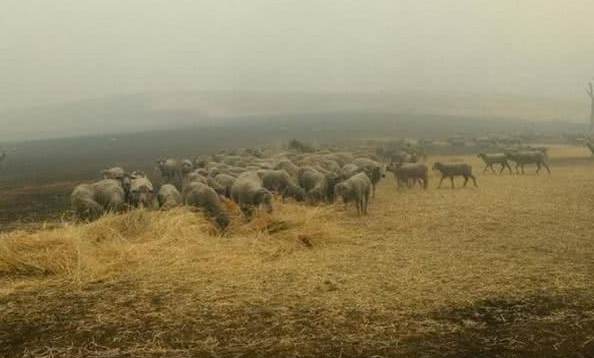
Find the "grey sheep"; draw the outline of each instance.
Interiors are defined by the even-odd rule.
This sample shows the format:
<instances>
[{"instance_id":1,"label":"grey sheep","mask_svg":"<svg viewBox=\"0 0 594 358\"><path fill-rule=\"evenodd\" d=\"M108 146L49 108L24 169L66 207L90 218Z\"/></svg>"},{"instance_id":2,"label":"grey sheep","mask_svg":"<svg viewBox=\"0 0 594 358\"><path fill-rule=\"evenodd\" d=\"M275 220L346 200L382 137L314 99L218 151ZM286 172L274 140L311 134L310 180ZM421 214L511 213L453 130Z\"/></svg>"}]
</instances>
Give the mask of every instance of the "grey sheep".
<instances>
[{"instance_id":1,"label":"grey sheep","mask_svg":"<svg viewBox=\"0 0 594 358\"><path fill-rule=\"evenodd\" d=\"M164 184L160 189L157 195L158 204L161 209L166 210L182 205L182 198L181 194L174 185L168 184Z\"/></svg>"},{"instance_id":2,"label":"grey sheep","mask_svg":"<svg viewBox=\"0 0 594 358\"><path fill-rule=\"evenodd\" d=\"M284 170L269 170L264 173L262 179L264 188L265 188L272 192L280 194L283 200L287 197L290 197L299 202L305 200L305 193L303 189L296 184L288 173Z\"/></svg>"},{"instance_id":3,"label":"grey sheep","mask_svg":"<svg viewBox=\"0 0 594 358\"><path fill-rule=\"evenodd\" d=\"M224 229L229 225L230 221L229 217L217 193L211 187L199 182L191 182L184 188L183 199L185 204L199 209L205 212L209 217L214 218L215 221L220 228Z\"/></svg>"},{"instance_id":4,"label":"grey sheep","mask_svg":"<svg viewBox=\"0 0 594 358\"><path fill-rule=\"evenodd\" d=\"M472 173L472 168L470 164L464 163L446 163L436 162L433 166L433 170L437 170L441 172L441 178L439 183L438 188L440 188L442 183L445 178L450 178L452 188L455 188L454 181L454 177L458 176L462 176L465 180L463 186L465 187L470 177L472 179L475 187L478 187L476 179Z\"/></svg>"},{"instance_id":5,"label":"grey sheep","mask_svg":"<svg viewBox=\"0 0 594 358\"><path fill-rule=\"evenodd\" d=\"M345 164L341 169L340 175L343 180L345 180L349 178L358 173L362 172L362 169L357 166L354 164Z\"/></svg>"},{"instance_id":6,"label":"grey sheep","mask_svg":"<svg viewBox=\"0 0 594 358\"><path fill-rule=\"evenodd\" d=\"M381 178L385 177L385 173L382 165L375 161L367 158L358 158L353 161L353 164L357 165L359 168L363 169L372 182L372 197L375 197L376 187L379 182Z\"/></svg>"},{"instance_id":7,"label":"grey sheep","mask_svg":"<svg viewBox=\"0 0 594 358\"><path fill-rule=\"evenodd\" d=\"M174 159L160 159L156 161L157 167L164 181L168 183L172 182L180 173L180 165L178 161Z\"/></svg>"},{"instance_id":8,"label":"grey sheep","mask_svg":"<svg viewBox=\"0 0 594 358\"><path fill-rule=\"evenodd\" d=\"M243 214L248 218L251 216L252 209L255 207L260 207L269 212L273 212L272 201L273 197L269 190L265 189L262 185L262 181L256 172L252 171L248 171L240 175L235 181L231 189L231 197L234 202L238 204Z\"/></svg>"},{"instance_id":9,"label":"grey sheep","mask_svg":"<svg viewBox=\"0 0 594 358\"><path fill-rule=\"evenodd\" d=\"M190 183L195 182L200 182L211 187L220 195L224 195L226 191L226 188L218 182L216 181L214 177L200 175L200 170L197 170L185 175L183 181L182 192L186 186Z\"/></svg>"},{"instance_id":10,"label":"grey sheep","mask_svg":"<svg viewBox=\"0 0 594 358\"><path fill-rule=\"evenodd\" d=\"M334 190L337 196L342 197L346 207L349 202L354 202L356 206L358 215L362 214L367 215L368 204L370 199L372 187L372 183L365 173L359 173L344 181L336 185Z\"/></svg>"},{"instance_id":11,"label":"grey sheep","mask_svg":"<svg viewBox=\"0 0 594 358\"><path fill-rule=\"evenodd\" d=\"M422 183L423 188L426 189L428 188L428 168L425 164L421 163L392 163L387 169L392 172L397 182L398 188L401 188L403 184L410 188L416 182Z\"/></svg>"},{"instance_id":12,"label":"grey sheep","mask_svg":"<svg viewBox=\"0 0 594 358\"><path fill-rule=\"evenodd\" d=\"M134 172L130 177L129 202L133 207L142 207L149 208L153 207L154 193L153 185L143 172Z\"/></svg>"},{"instance_id":13,"label":"grey sheep","mask_svg":"<svg viewBox=\"0 0 594 358\"><path fill-rule=\"evenodd\" d=\"M320 202L328 200L328 181L325 175L313 168L306 166L299 169L297 173L297 181L299 186L304 189L308 201L313 202Z\"/></svg>"},{"instance_id":14,"label":"grey sheep","mask_svg":"<svg viewBox=\"0 0 594 358\"><path fill-rule=\"evenodd\" d=\"M71 203L74 211L79 218L91 220L96 218L107 211L112 211L117 212L125 209L126 203L126 195L123 187L121 181L112 179L104 179L91 184L81 184L76 187L71 195Z\"/></svg>"},{"instance_id":15,"label":"grey sheep","mask_svg":"<svg viewBox=\"0 0 594 358\"><path fill-rule=\"evenodd\" d=\"M236 179L235 177L228 174L223 173L216 175L214 178L215 181L224 188L224 194L222 194L228 198L231 198L231 188L233 185Z\"/></svg>"},{"instance_id":16,"label":"grey sheep","mask_svg":"<svg viewBox=\"0 0 594 358\"><path fill-rule=\"evenodd\" d=\"M586 146L591 152L591 156L594 157L594 143L593 145L590 141L586 141Z\"/></svg>"},{"instance_id":17,"label":"grey sheep","mask_svg":"<svg viewBox=\"0 0 594 358\"><path fill-rule=\"evenodd\" d=\"M107 211L120 211L125 208L126 200L126 194L121 181L110 179L104 179L90 185L94 191L94 200L101 205Z\"/></svg>"},{"instance_id":18,"label":"grey sheep","mask_svg":"<svg viewBox=\"0 0 594 358\"><path fill-rule=\"evenodd\" d=\"M511 175L512 173L511 167L508 162L508 157L503 153L491 154L481 153L476 156L483 160L486 165L483 171L484 174L489 168L495 175L495 171L493 167L494 164L500 164L501 166L499 173L500 175L506 167Z\"/></svg>"},{"instance_id":19,"label":"grey sheep","mask_svg":"<svg viewBox=\"0 0 594 358\"><path fill-rule=\"evenodd\" d=\"M519 174L520 172L518 168L521 168L521 173L525 175L524 166L527 164L536 164L537 168L536 172L538 175L543 165L550 175L550 169L546 161L546 156L540 151L518 151L506 150L505 153L508 159L516 163L516 173Z\"/></svg>"},{"instance_id":20,"label":"grey sheep","mask_svg":"<svg viewBox=\"0 0 594 358\"><path fill-rule=\"evenodd\" d=\"M274 167L274 169L279 170L284 170L292 176L296 175L299 168L297 165L296 165L291 161L287 159L283 159L279 161L278 161Z\"/></svg>"},{"instance_id":21,"label":"grey sheep","mask_svg":"<svg viewBox=\"0 0 594 358\"><path fill-rule=\"evenodd\" d=\"M103 215L104 211L103 206L96 202L94 197L96 193L90 184L81 184L76 186L71 195L71 204L76 216L80 219L87 220L94 220Z\"/></svg>"},{"instance_id":22,"label":"grey sheep","mask_svg":"<svg viewBox=\"0 0 594 358\"><path fill-rule=\"evenodd\" d=\"M191 172L194 170L194 165L192 161L187 159L183 159L185 160L181 160L180 165L179 171L180 171L182 177Z\"/></svg>"},{"instance_id":23,"label":"grey sheep","mask_svg":"<svg viewBox=\"0 0 594 358\"><path fill-rule=\"evenodd\" d=\"M120 167L114 167L109 169L101 170L100 173L102 178L105 179L113 179L120 180L124 177L125 173L124 169Z\"/></svg>"},{"instance_id":24,"label":"grey sheep","mask_svg":"<svg viewBox=\"0 0 594 358\"><path fill-rule=\"evenodd\" d=\"M405 151L399 151L395 153L391 153L389 157L389 160L394 163L415 163L419 160L418 159L416 154L411 154Z\"/></svg>"}]
</instances>

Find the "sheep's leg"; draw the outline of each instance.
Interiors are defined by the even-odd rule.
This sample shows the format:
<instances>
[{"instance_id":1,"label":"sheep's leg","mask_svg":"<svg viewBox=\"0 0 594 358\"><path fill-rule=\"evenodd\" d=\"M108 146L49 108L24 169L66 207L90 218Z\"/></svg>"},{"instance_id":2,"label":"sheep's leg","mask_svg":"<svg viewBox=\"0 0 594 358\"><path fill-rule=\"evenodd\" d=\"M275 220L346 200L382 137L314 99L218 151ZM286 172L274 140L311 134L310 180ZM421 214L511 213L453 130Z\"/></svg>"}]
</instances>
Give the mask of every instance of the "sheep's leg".
<instances>
[{"instance_id":1,"label":"sheep's leg","mask_svg":"<svg viewBox=\"0 0 594 358\"><path fill-rule=\"evenodd\" d=\"M509 174L512 175L513 173L511 167L511 165L507 162L505 162L505 164L507 167L509 171Z\"/></svg>"},{"instance_id":2,"label":"sheep's leg","mask_svg":"<svg viewBox=\"0 0 594 358\"><path fill-rule=\"evenodd\" d=\"M485 165L485 166L482 172L483 174L488 170L489 166L490 165Z\"/></svg>"},{"instance_id":3,"label":"sheep's leg","mask_svg":"<svg viewBox=\"0 0 594 358\"><path fill-rule=\"evenodd\" d=\"M477 187L478 187L477 182L475 176L471 175L470 177L473 181L474 186Z\"/></svg>"},{"instance_id":4,"label":"sheep's leg","mask_svg":"<svg viewBox=\"0 0 594 358\"><path fill-rule=\"evenodd\" d=\"M407 181L407 188L410 189L413 187L414 187L414 180L416 179L412 179L408 178Z\"/></svg>"},{"instance_id":5,"label":"sheep's leg","mask_svg":"<svg viewBox=\"0 0 594 358\"><path fill-rule=\"evenodd\" d=\"M539 174L540 170L541 170L541 166L540 162L536 162L537 167L536 172L536 174Z\"/></svg>"},{"instance_id":6,"label":"sheep's leg","mask_svg":"<svg viewBox=\"0 0 594 358\"><path fill-rule=\"evenodd\" d=\"M549 175L550 173L551 175L551 172L547 163L543 161L542 163L547 171Z\"/></svg>"},{"instance_id":7,"label":"sheep's leg","mask_svg":"<svg viewBox=\"0 0 594 358\"><path fill-rule=\"evenodd\" d=\"M363 198L363 209L364 211L366 216L367 214L367 206L369 203L369 196L365 195Z\"/></svg>"},{"instance_id":8,"label":"sheep's leg","mask_svg":"<svg viewBox=\"0 0 594 358\"><path fill-rule=\"evenodd\" d=\"M357 212L357 216L360 216L361 214L361 201L359 200L356 201Z\"/></svg>"},{"instance_id":9,"label":"sheep's leg","mask_svg":"<svg viewBox=\"0 0 594 358\"><path fill-rule=\"evenodd\" d=\"M454 177L452 176L450 176L451 186L452 189L456 188L455 187L454 181Z\"/></svg>"},{"instance_id":10,"label":"sheep's leg","mask_svg":"<svg viewBox=\"0 0 594 358\"><path fill-rule=\"evenodd\" d=\"M492 173L495 174L496 174L496 173L493 167L493 163L489 165L490 168Z\"/></svg>"},{"instance_id":11,"label":"sheep's leg","mask_svg":"<svg viewBox=\"0 0 594 358\"><path fill-rule=\"evenodd\" d=\"M442 176L439 183L438 188L437 186L438 189L441 188L442 183L444 179L444 177Z\"/></svg>"},{"instance_id":12,"label":"sheep's leg","mask_svg":"<svg viewBox=\"0 0 594 358\"><path fill-rule=\"evenodd\" d=\"M499 170L499 175L501 175L503 171L505 168L505 167L504 163L500 163L501 165L500 172Z\"/></svg>"},{"instance_id":13,"label":"sheep's leg","mask_svg":"<svg viewBox=\"0 0 594 358\"><path fill-rule=\"evenodd\" d=\"M523 176L525 173L524 166L523 162L521 165L521 170Z\"/></svg>"},{"instance_id":14,"label":"sheep's leg","mask_svg":"<svg viewBox=\"0 0 594 358\"><path fill-rule=\"evenodd\" d=\"M516 174L520 175L518 174L520 174L519 168L520 164L518 163L516 163Z\"/></svg>"},{"instance_id":15,"label":"sheep's leg","mask_svg":"<svg viewBox=\"0 0 594 358\"><path fill-rule=\"evenodd\" d=\"M469 178L468 176L464 176L464 180L465 178L464 182L463 187L467 187L466 186L468 182Z\"/></svg>"}]
</instances>

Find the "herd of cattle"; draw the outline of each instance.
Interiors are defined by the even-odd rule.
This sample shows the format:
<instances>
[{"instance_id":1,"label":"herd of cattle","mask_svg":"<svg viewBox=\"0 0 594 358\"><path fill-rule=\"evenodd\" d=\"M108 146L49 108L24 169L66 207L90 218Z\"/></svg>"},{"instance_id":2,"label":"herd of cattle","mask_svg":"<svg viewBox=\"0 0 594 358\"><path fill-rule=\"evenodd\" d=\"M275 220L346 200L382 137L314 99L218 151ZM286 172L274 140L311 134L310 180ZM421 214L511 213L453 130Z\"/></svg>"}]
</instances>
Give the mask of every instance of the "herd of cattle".
<instances>
[{"instance_id":1,"label":"herd of cattle","mask_svg":"<svg viewBox=\"0 0 594 358\"><path fill-rule=\"evenodd\" d=\"M161 184L159 190L155 190L153 184L143 171L126 172L123 168L117 167L101 171L102 179L90 184L79 184L72 193L71 202L75 213L80 219L91 220L111 211L116 212L136 207L168 209L182 205L187 205L201 210L216 222L219 227L224 228L229 224L229 217L221 198L227 198L236 203L248 220L256 209L272 212L273 195L277 194L284 200L290 198L296 201L317 204L342 198L344 203L354 203L358 214L366 214L369 201L375 194L376 185L388 172L392 172L399 188L418 185L428 189L428 166L417 155L403 151L393 153L385 152L381 158L369 151L352 153L344 151L318 150L312 152L293 151L274 154L255 149L246 149L239 152L223 153L200 157L192 161L172 159L156 161ZM502 154L478 154L486 164L483 173L489 169L495 174L493 165L500 165L500 174L506 168L512 173L510 162L516 163L516 173L524 173L524 165L535 164L539 173L542 166L549 172L546 148L538 147L522 148L506 149ZM454 189L454 177L464 177L464 187L470 179L477 183L470 164L459 162L435 162L431 169L441 172L440 188L444 179L449 179Z\"/></svg>"}]
</instances>

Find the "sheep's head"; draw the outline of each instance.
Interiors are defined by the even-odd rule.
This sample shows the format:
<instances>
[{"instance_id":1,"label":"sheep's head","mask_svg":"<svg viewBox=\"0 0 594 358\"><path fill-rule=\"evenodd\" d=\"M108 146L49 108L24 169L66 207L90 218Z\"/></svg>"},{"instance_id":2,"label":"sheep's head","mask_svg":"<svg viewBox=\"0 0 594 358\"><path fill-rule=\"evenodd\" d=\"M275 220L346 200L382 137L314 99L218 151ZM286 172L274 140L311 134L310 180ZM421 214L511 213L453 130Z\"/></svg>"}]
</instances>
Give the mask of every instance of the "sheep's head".
<instances>
[{"instance_id":1,"label":"sheep's head","mask_svg":"<svg viewBox=\"0 0 594 358\"><path fill-rule=\"evenodd\" d=\"M343 182L339 183L334 186L334 191L337 196L343 196L346 192L348 189L347 185Z\"/></svg>"},{"instance_id":2,"label":"sheep's head","mask_svg":"<svg viewBox=\"0 0 594 358\"><path fill-rule=\"evenodd\" d=\"M220 214L216 216L215 220L218 226L223 230L229 226L230 220L226 213L220 213Z\"/></svg>"},{"instance_id":3,"label":"sheep's head","mask_svg":"<svg viewBox=\"0 0 594 358\"><path fill-rule=\"evenodd\" d=\"M301 187L297 186L293 186L289 188L288 193L291 197L293 197L296 201L301 202L305 200L305 192Z\"/></svg>"},{"instance_id":4,"label":"sheep's head","mask_svg":"<svg viewBox=\"0 0 594 358\"><path fill-rule=\"evenodd\" d=\"M400 168L401 167L403 163L401 162L392 162L387 166L386 170L389 171L394 172L392 173L397 173Z\"/></svg>"},{"instance_id":5,"label":"sheep's head","mask_svg":"<svg viewBox=\"0 0 594 358\"><path fill-rule=\"evenodd\" d=\"M130 177L134 179L137 178L146 178L147 176L145 172L140 170L134 170L130 175Z\"/></svg>"},{"instance_id":6,"label":"sheep's head","mask_svg":"<svg viewBox=\"0 0 594 358\"><path fill-rule=\"evenodd\" d=\"M486 154L484 153L480 153L476 156L479 158L485 158L486 156Z\"/></svg>"},{"instance_id":7,"label":"sheep's head","mask_svg":"<svg viewBox=\"0 0 594 358\"><path fill-rule=\"evenodd\" d=\"M432 170L440 170L443 166L444 165L440 162L435 162L432 168Z\"/></svg>"},{"instance_id":8,"label":"sheep's head","mask_svg":"<svg viewBox=\"0 0 594 358\"><path fill-rule=\"evenodd\" d=\"M266 211L270 213L274 210L273 209L272 204L273 196L267 189L261 188L256 194L256 202Z\"/></svg>"},{"instance_id":9,"label":"sheep's head","mask_svg":"<svg viewBox=\"0 0 594 358\"><path fill-rule=\"evenodd\" d=\"M191 172L194 168L194 164L189 160L183 160L181 163L181 169L182 175L185 175Z\"/></svg>"}]
</instances>

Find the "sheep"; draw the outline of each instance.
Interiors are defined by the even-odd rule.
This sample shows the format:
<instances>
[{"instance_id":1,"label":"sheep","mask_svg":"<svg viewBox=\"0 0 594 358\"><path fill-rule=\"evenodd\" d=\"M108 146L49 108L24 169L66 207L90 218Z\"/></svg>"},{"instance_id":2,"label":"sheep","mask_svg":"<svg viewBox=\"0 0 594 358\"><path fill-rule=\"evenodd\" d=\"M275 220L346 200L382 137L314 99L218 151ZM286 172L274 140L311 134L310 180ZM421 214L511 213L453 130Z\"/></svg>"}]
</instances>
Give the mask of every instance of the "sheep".
<instances>
[{"instance_id":1,"label":"sheep","mask_svg":"<svg viewBox=\"0 0 594 358\"><path fill-rule=\"evenodd\" d=\"M319 161L319 165L326 170L337 174L341 172L341 166L335 160L327 159L322 159Z\"/></svg>"},{"instance_id":2,"label":"sheep","mask_svg":"<svg viewBox=\"0 0 594 358\"><path fill-rule=\"evenodd\" d=\"M590 141L586 141L586 146L591 152L591 157L593 157L594 159L594 143L593 145Z\"/></svg>"},{"instance_id":3,"label":"sheep","mask_svg":"<svg viewBox=\"0 0 594 358\"><path fill-rule=\"evenodd\" d=\"M180 166L178 161L174 159L160 159L156 161L158 169L163 179L166 183L169 183L177 177L179 173Z\"/></svg>"},{"instance_id":4,"label":"sheep","mask_svg":"<svg viewBox=\"0 0 594 358\"><path fill-rule=\"evenodd\" d=\"M356 174L361 172L363 170L354 164L345 164L341 169L340 175L343 180L349 179L351 177Z\"/></svg>"},{"instance_id":5,"label":"sheep","mask_svg":"<svg viewBox=\"0 0 594 358\"><path fill-rule=\"evenodd\" d=\"M495 171L493 167L494 164L500 164L501 168L498 174L501 174L506 167L508 169L510 174L512 174L512 170L508 162L507 156L503 153L493 154L480 153L476 156L483 160L486 165L483 171L484 174L489 168L495 175Z\"/></svg>"},{"instance_id":6,"label":"sheep","mask_svg":"<svg viewBox=\"0 0 594 358\"><path fill-rule=\"evenodd\" d=\"M224 229L229 225L230 221L229 217L217 193L210 187L200 182L191 182L184 188L183 195L183 200L185 204L199 209L207 213L211 217L212 217L220 228Z\"/></svg>"},{"instance_id":7,"label":"sheep","mask_svg":"<svg viewBox=\"0 0 594 358\"><path fill-rule=\"evenodd\" d=\"M231 198L231 188L233 185L236 179L235 177L228 174L222 173L215 176L214 180L223 187L224 187L224 194L222 194L228 198Z\"/></svg>"},{"instance_id":8,"label":"sheep","mask_svg":"<svg viewBox=\"0 0 594 358\"><path fill-rule=\"evenodd\" d=\"M184 187L190 183L195 182L200 182L209 186L214 189L217 193L221 195L225 195L226 191L226 187L222 185L217 181L216 181L214 177L208 176L204 176L200 174L201 170L197 170L185 175L183 180L182 191Z\"/></svg>"},{"instance_id":9,"label":"sheep","mask_svg":"<svg viewBox=\"0 0 594 358\"><path fill-rule=\"evenodd\" d=\"M132 173L130 182L129 199L129 203L134 207L144 207L149 208L153 206L153 192L154 192L152 183L150 181L143 172L136 172Z\"/></svg>"},{"instance_id":10,"label":"sheep","mask_svg":"<svg viewBox=\"0 0 594 358\"><path fill-rule=\"evenodd\" d=\"M287 197L293 198L299 202L305 200L305 193L303 189L296 184L288 173L284 170L269 170L264 173L262 179L264 188L276 193L280 194L283 200Z\"/></svg>"},{"instance_id":11,"label":"sheep","mask_svg":"<svg viewBox=\"0 0 594 358\"><path fill-rule=\"evenodd\" d=\"M425 164L419 163L392 163L387 169L394 174L399 190L403 184L410 188L412 182L413 186L416 181L422 182L424 190L428 188L428 168Z\"/></svg>"},{"instance_id":12,"label":"sheep","mask_svg":"<svg viewBox=\"0 0 594 358\"><path fill-rule=\"evenodd\" d=\"M390 159L389 157L390 162L395 163L416 163L418 160L417 155L413 153L414 154L409 154L408 152L404 151L399 151L395 153L390 153Z\"/></svg>"},{"instance_id":13,"label":"sheep","mask_svg":"<svg viewBox=\"0 0 594 358\"><path fill-rule=\"evenodd\" d=\"M126 191L121 181L110 179L104 179L91 184L91 186L94 192L94 200L101 205L107 211L120 211L126 208Z\"/></svg>"},{"instance_id":14,"label":"sheep","mask_svg":"<svg viewBox=\"0 0 594 358\"><path fill-rule=\"evenodd\" d=\"M287 159L283 159L281 160L280 160L275 164L273 168L276 170L284 170L292 176L295 176L299 168L297 165L296 165L291 161Z\"/></svg>"},{"instance_id":15,"label":"sheep","mask_svg":"<svg viewBox=\"0 0 594 358\"><path fill-rule=\"evenodd\" d=\"M382 165L375 161L367 158L358 158L353 161L353 164L357 165L359 168L363 169L372 182L372 197L375 198L376 187L379 182L385 175Z\"/></svg>"},{"instance_id":16,"label":"sheep","mask_svg":"<svg viewBox=\"0 0 594 358\"><path fill-rule=\"evenodd\" d=\"M472 168L470 164L464 163L447 163L435 162L432 169L440 171L442 176L439 183L438 188L440 188L444 179L450 177L452 189L455 187L454 182L454 177L459 176L463 176L465 180L463 185L465 188L470 177L473 180L474 186L477 187L476 179L472 173Z\"/></svg>"},{"instance_id":17,"label":"sheep","mask_svg":"<svg viewBox=\"0 0 594 358\"><path fill-rule=\"evenodd\" d=\"M179 168L182 177L191 172L194 170L194 164L191 160L185 159L180 162L180 170Z\"/></svg>"},{"instance_id":18,"label":"sheep","mask_svg":"<svg viewBox=\"0 0 594 358\"><path fill-rule=\"evenodd\" d=\"M108 168L110 169L101 170L100 173L102 178L105 179L112 179L119 180L123 178L125 174L125 172L123 168L119 167Z\"/></svg>"},{"instance_id":19,"label":"sheep","mask_svg":"<svg viewBox=\"0 0 594 358\"><path fill-rule=\"evenodd\" d=\"M328 200L328 181L325 175L324 175L312 167L306 166L299 169L297 173L298 185L305 190L306 196L309 202L320 202Z\"/></svg>"},{"instance_id":20,"label":"sheep","mask_svg":"<svg viewBox=\"0 0 594 358\"><path fill-rule=\"evenodd\" d=\"M262 185L262 181L256 172L252 171L248 171L240 175L235 181L231 189L231 197L234 202L239 205L242 212L246 218L250 218L253 207L261 207L270 213L273 211L272 202L273 197L269 190L265 189Z\"/></svg>"},{"instance_id":21,"label":"sheep","mask_svg":"<svg viewBox=\"0 0 594 358\"><path fill-rule=\"evenodd\" d=\"M71 204L76 216L81 219L88 220L93 220L104 214L104 207L95 201L95 191L90 184L81 184L76 186L71 195Z\"/></svg>"},{"instance_id":22,"label":"sheep","mask_svg":"<svg viewBox=\"0 0 594 358\"><path fill-rule=\"evenodd\" d=\"M543 165L549 174L551 173L550 169L546 161L546 156L540 151L518 151L506 150L505 154L508 159L516 163L516 173L519 174L518 168L521 168L521 173L525 175L524 165L534 163L537 167L536 173L538 174L540 171Z\"/></svg>"},{"instance_id":23,"label":"sheep","mask_svg":"<svg viewBox=\"0 0 594 358\"><path fill-rule=\"evenodd\" d=\"M162 210L167 210L181 205L182 201L182 197L180 193L174 185L168 184L164 184L160 189L157 195L157 198L159 206Z\"/></svg>"},{"instance_id":24,"label":"sheep","mask_svg":"<svg viewBox=\"0 0 594 358\"><path fill-rule=\"evenodd\" d=\"M367 215L369 199L370 199L372 184L370 180L365 173L359 173L344 181L335 185L334 191L336 195L342 197L346 208L348 202L354 202L356 206L358 215Z\"/></svg>"}]
</instances>

